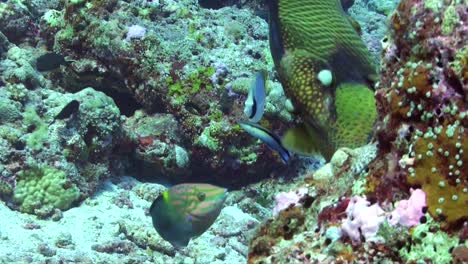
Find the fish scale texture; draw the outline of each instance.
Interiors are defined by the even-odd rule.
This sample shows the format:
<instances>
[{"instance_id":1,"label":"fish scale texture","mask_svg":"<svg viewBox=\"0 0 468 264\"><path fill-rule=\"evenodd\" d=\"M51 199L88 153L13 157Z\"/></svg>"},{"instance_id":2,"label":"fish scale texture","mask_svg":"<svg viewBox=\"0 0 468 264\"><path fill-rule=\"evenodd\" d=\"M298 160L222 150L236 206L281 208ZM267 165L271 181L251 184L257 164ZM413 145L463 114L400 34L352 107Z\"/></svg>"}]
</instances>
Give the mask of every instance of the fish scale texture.
<instances>
[{"instance_id":1,"label":"fish scale texture","mask_svg":"<svg viewBox=\"0 0 468 264\"><path fill-rule=\"evenodd\" d=\"M337 142L337 147L346 146L346 147L355 148L360 146L366 143L372 130L377 113L375 105L376 104L373 92L362 85L342 85L337 89L335 102L337 114L337 132L335 142Z\"/></svg>"},{"instance_id":2,"label":"fish scale texture","mask_svg":"<svg viewBox=\"0 0 468 264\"><path fill-rule=\"evenodd\" d=\"M310 53L311 56L319 58L332 64L332 68L338 69L341 71L350 70L343 67L347 65L359 68L359 72L366 77L375 73L373 65L366 47L351 24L347 16L342 9L340 2L336 0L314 0L310 1L298 0L292 0L290 1L278 1L278 12L282 27L282 36L285 49L303 49ZM340 75L338 71L334 73Z\"/></svg>"},{"instance_id":3,"label":"fish scale texture","mask_svg":"<svg viewBox=\"0 0 468 264\"><path fill-rule=\"evenodd\" d=\"M287 85L290 87L297 87L297 89L291 89L294 98L300 98L303 100L295 100L295 105L299 105L302 109L305 109L308 113L312 113L315 117L314 121L317 122L321 126L325 126L329 120L330 116L327 110L327 106L324 103L326 95L321 91L319 82L314 75L318 70L318 68L312 60L298 55L291 64L291 74L297 78L287 78Z\"/></svg>"},{"instance_id":4,"label":"fish scale texture","mask_svg":"<svg viewBox=\"0 0 468 264\"><path fill-rule=\"evenodd\" d=\"M296 130L287 135L283 141L285 145L299 152L318 151L329 157L338 147L355 147L365 144L372 129L376 115L375 102L370 84L376 72L368 51L353 25L351 19L344 12L339 1L335 0L277 0L270 5L273 11L272 21L278 21L278 26L274 25L270 28L279 30L280 39L275 39L275 34L272 34L274 56L277 60L279 76L284 86L286 94L292 98L294 104L302 113L303 119L309 125L307 138L310 145L306 148L298 145L296 138L305 135ZM333 82L328 86L319 81L318 74L324 70L329 70L333 76ZM339 97L335 96L338 89ZM274 42L281 41L280 45Z\"/></svg>"}]
</instances>

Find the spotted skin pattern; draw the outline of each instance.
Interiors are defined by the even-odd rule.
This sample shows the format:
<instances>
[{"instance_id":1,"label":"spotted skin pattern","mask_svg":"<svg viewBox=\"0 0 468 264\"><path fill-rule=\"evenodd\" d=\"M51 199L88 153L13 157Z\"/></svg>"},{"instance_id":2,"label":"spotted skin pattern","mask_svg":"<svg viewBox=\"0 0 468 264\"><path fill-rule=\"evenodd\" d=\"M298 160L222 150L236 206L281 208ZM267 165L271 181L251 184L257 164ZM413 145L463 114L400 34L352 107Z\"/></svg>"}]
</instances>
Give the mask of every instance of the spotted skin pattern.
<instances>
[{"instance_id":1,"label":"spotted skin pattern","mask_svg":"<svg viewBox=\"0 0 468 264\"><path fill-rule=\"evenodd\" d=\"M368 122L358 129L347 127L348 124L358 124L362 122L349 122L337 116L337 108L348 117L355 117L373 122L375 118L375 100L370 87L376 76L376 68L373 64L368 51L358 34L349 17L344 13L339 0L271 0L270 5L270 48L280 80L287 95L291 98L298 113L307 126L308 134L318 138L310 138L317 152L326 153L329 157L338 147L352 147L365 144L372 129ZM353 86L352 93L339 93L355 95L366 100L367 109L354 109L355 106L338 100L349 100L343 96L336 98L336 89L346 89ZM323 70L330 70L333 75L333 82L329 85L324 85L317 79L318 73ZM356 136L354 133L364 133L364 136ZM352 113L359 111L358 116ZM353 131L351 134L345 130Z\"/></svg>"}]
</instances>

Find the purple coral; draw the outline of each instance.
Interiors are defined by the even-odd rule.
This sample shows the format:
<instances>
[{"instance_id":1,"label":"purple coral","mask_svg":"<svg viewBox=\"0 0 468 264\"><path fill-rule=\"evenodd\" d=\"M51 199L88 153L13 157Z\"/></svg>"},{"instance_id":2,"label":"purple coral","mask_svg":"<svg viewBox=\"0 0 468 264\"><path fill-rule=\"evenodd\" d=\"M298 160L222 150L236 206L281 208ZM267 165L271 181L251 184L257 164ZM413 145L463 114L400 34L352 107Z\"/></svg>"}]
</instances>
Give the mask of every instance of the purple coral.
<instances>
[{"instance_id":1,"label":"purple coral","mask_svg":"<svg viewBox=\"0 0 468 264\"><path fill-rule=\"evenodd\" d=\"M213 84L217 84L221 82L227 75L229 71L226 65L227 64L225 64L221 62L216 62L212 64L212 66L215 70L215 72L211 77L210 75L210 79Z\"/></svg>"},{"instance_id":2,"label":"purple coral","mask_svg":"<svg viewBox=\"0 0 468 264\"><path fill-rule=\"evenodd\" d=\"M146 32L146 28L139 25L133 25L128 28L126 39L128 41L130 41L132 39L141 39L145 36Z\"/></svg>"},{"instance_id":3,"label":"purple coral","mask_svg":"<svg viewBox=\"0 0 468 264\"><path fill-rule=\"evenodd\" d=\"M276 215L281 211L287 208L292 205L296 205L298 204L300 199L306 194L307 194L307 188L301 188L297 190L289 192L281 192L276 195L275 200L275 206L273 210L273 215Z\"/></svg>"},{"instance_id":4,"label":"purple coral","mask_svg":"<svg viewBox=\"0 0 468 264\"><path fill-rule=\"evenodd\" d=\"M368 241L373 240L378 232L380 224L385 221L385 213L378 204L374 204L370 206L370 202L364 197L354 196L350 201L346 210L347 218L343 220L341 228L344 233L349 236L353 243L361 243L361 234Z\"/></svg>"},{"instance_id":5,"label":"purple coral","mask_svg":"<svg viewBox=\"0 0 468 264\"><path fill-rule=\"evenodd\" d=\"M389 221L390 224L393 225L399 224L403 226L409 227L417 225L420 223L420 219L424 216L423 209L426 205L426 195L421 189L411 190L411 197L407 200L401 200L398 205L395 209L391 214Z\"/></svg>"}]
</instances>

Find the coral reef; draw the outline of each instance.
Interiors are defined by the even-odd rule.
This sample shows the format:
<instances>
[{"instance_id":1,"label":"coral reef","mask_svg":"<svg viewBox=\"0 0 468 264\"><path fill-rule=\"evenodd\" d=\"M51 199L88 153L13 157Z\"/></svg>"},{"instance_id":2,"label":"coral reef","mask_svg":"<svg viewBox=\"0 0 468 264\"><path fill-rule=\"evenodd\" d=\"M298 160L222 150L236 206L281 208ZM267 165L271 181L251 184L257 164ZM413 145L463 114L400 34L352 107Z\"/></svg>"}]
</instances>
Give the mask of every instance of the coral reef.
<instances>
[{"instance_id":1,"label":"coral reef","mask_svg":"<svg viewBox=\"0 0 468 264\"><path fill-rule=\"evenodd\" d=\"M86 198L94 192L101 179L108 177L112 165L111 154L121 135L120 111L109 97L91 88L87 88L73 94L56 91L52 83L37 72L34 68L30 49L23 49L11 44L5 59L0 62L0 69L4 86L0 93L0 104L2 108L0 129L1 157L2 162L0 180L2 187L2 200L16 202L8 204L14 208L18 205L21 211L42 215L51 215L55 209L66 210L75 200ZM59 113L74 99L78 102L79 108L58 120ZM64 197L57 196L57 192L62 192L59 187L66 185L74 191ZM33 196L35 182L42 182L43 178L46 185L37 184L42 191ZM55 175L60 178L56 180L47 180L49 175ZM78 192L82 194L79 198Z\"/></svg>"},{"instance_id":2,"label":"coral reef","mask_svg":"<svg viewBox=\"0 0 468 264\"><path fill-rule=\"evenodd\" d=\"M286 167L278 155L241 130L238 122L246 119L243 108L254 74L261 70L267 71L265 113L260 125L280 135L295 122L293 105L286 97L274 68L269 48L266 0L166 0L162 1L86 0L0 0L0 220L0 263L245 263L353 263L467 263L468 216L465 209L468 199L468 122L467 9L464 1L415 0L343 0L344 10L380 66L380 79L374 93L358 99L351 89L340 90L335 96L346 98L337 110L351 128L339 136L362 140L361 127L372 128L371 120L359 120L346 111L350 105L368 109L376 100L378 121L372 144L354 149L340 148L326 165L319 158L294 156ZM187 248L176 248L160 237L151 224L148 210L151 204L166 188L155 181L169 185L180 182L210 182L229 188L229 194L219 218L204 234L191 240ZM53 53L62 63L47 70L39 67L38 60Z\"/></svg>"},{"instance_id":3,"label":"coral reef","mask_svg":"<svg viewBox=\"0 0 468 264\"><path fill-rule=\"evenodd\" d=\"M245 137L237 124L243 117L242 106L247 94L248 84L230 95L228 91L238 79L248 77L260 69L271 70L273 66L268 50L266 22L255 16L247 9L236 10L222 9L215 11L198 6L189 1L149 2L142 1L130 4L123 1L80 1L66 3L62 11L58 9L42 15L40 35L46 40L47 49L60 53L72 60L71 64L50 75L54 84L72 92L90 86L111 96L124 114L131 119L135 118L135 110L143 108L153 120L162 117L152 113L171 113L177 125L178 135L178 158L186 152L187 159L179 160L180 165L174 165L174 145L168 147L166 153L153 153L155 147L164 147L157 141L153 147L144 147L135 152L136 159L147 162L169 173L171 178L181 180L188 170L214 181L223 181L217 175L231 178L235 184L264 177L281 165L280 159L261 149L253 140L238 140ZM284 93L278 91L278 82L271 91L267 114L269 121L275 124L279 113L280 118L288 117L284 110L284 104L271 104L285 100ZM247 168L262 168L264 175L244 174L239 178L239 171L247 171ZM129 137L126 141L135 146L141 146L140 137ZM135 130L128 121L126 129ZM253 158L252 153L260 153ZM163 156L157 159L154 155Z\"/></svg>"},{"instance_id":4,"label":"coral reef","mask_svg":"<svg viewBox=\"0 0 468 264\"><path fill-rule=\"evenodd\" d=\"M379 142L379 157L371 166L372 179L368 183L369 191L381 202L395 199L395 193L408 192L408 186L419 187L427 194L428 211L432 217L440 221L445 229L459 229L467 219L467 213L457 209L465 206L468 200L467 163L468 137L467 124L466 95L463 87L467 84L465 60L457 55L466 48L466 27L460 23L460 19L467 16L466 11L460 3L443 4L439 3L436 8L432 6L432 1L420 1L416 5L409 1L402 1L391 18L392 30L387 46L383 52L382 77L377 89L377 97L381 122L377 131ZM445 33L444 27L447 23L451 23L450 36ZM448 22L454 19L458 22Z\"/></svg>"}]
</instances>

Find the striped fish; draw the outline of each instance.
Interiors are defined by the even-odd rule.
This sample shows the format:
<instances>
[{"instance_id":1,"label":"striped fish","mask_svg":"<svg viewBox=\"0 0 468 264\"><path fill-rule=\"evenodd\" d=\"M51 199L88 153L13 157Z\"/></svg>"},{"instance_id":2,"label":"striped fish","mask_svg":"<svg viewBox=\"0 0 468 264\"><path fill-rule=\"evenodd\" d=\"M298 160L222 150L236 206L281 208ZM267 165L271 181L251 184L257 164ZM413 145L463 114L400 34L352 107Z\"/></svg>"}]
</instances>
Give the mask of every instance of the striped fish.
<instances>
[{"instance_id":1,"label":"striped fish","mask_svg":"<svg viewBox=\"0 0 468 264\"><path fill-rule=\"evenodd\" d=\"M175 247L183 247L187 246L191 238L199 236L205 232L213 223L216 219L220 212L227 195L227 189L209 184L193 183L185 183L174 186L167 190L154 201L149 210L152 217L153 225L162 238L169 242Z\"/></svg>"},{"instance_id":2,"label":"striped fish","mask_svg":"<svg viewBox=\"0 0 468 264\"><path fill-rule=\"evenodd\" d=\"M277 151L281 158L284 164L287 164L290 158L290 153L282 146L281 141L274 133L263 127L255 123L243 121L239 123L240 127L252 136L260 140L268 146L272 151Z\"/></svg>"},{"instance_id":3,"label":"striped fish","mask_svg":"<svg viewBox=\"0 0 468 264\"><path fill-rule=\"evenodd\" d=\"M288 130L281 140L286 149L305 155L322 153L328 160L338 147L356 147L367 142L371 133L376 115L375 101L371 87L376 77L376 71L367 48L358 35L354 21L345 14L339 0L270 0L269 4L270 14L269 22L270 40L270 48L277 72L286 94L292 99L295 108L304 122L295 128Z\"/></svg>"}]
</instances>

